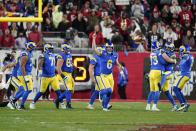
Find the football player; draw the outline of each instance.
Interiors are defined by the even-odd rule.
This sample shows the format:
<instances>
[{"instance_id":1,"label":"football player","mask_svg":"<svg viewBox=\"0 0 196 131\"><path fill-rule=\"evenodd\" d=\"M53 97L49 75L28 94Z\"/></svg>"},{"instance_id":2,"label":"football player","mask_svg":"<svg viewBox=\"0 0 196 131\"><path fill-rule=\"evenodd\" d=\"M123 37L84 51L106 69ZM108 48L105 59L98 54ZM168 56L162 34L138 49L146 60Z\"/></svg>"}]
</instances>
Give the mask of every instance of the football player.
<instances>
[{"instance_id":1,"label":"football player","mask_svg":"<svg viewBox=\"0 0 196 131\"><path fill-rule=\"evenodd\" d=\"M176 60L174 60L167 56L167 55L163 49L161 49L161 43L156 40L152 41L151 49L152 51L150 55L151 65L149 76L150 82L150 91L148 95L148 101L147 103L146 110L151 110L150 104L154 96L153 106L152 107L152 111L158 111L160 110L156 107L159 97L160 93L158 83L162 82L161 81L161 75L162 71L165 71L165 68L162 62L164 59L168 62L171 63L176 63Z\"/></svg>"},{"instance_id":2,"label":"football player","mask_svg":"<svg viewBox=\"0 0 196 131\"><path fill-rule=\"evenodd\" d=\"M35 104L40 97L44 94L48 86L50 85L56 93L57 99L60 95L60 92L59 81L55 73L55 55L53 54L54 50L54 48L52 44L50 43L46 43L44 46L44 53L40 54L39 59L38 67L40 78L40 86L39 91L36 95L33 101L30 105L30 109L35 109Z\"/></svg>"},{"instance_id":3,"label":"football player","mask_svg":"<svg viewBox=\"0 0 196 131\"><path fill-rule=\"evenodd\" d=\"M121 73L124 79L126 79L123 72L122 67L119 62L118 59L118 54L113 51L113 43L109 42L105 44L104 48L105 49L101 51L103 52L99 52L96 47L96 43L95 38L96 40L96 34L93 34L93 39L92 48L96 55L100 56L101 68L101 75L102 81L105 86L107 89L107 101L105 105L104 103L103 110L106 111L108 110L108 107L107 107L111 98L112 92L114 87L113 70L114 64L116 64L120 73Z\"/></svg>"},{"instance_id":4,"label":"football player","mask_svg":"<svg viewBox=\"0 0 196 131\"><path fill-rule=\"evenodd\" d=\"M33 87L32 82L32 78L31 74L32 70L33 53L32 52L36 47L36 43L33 41L27 41L25 44L25 50L21 53L20 58L20 64L17 75L24 88L24 90L25 90L23 94L21 103L18 109L21 110L25 110L26 108L24 106L25 102L28 97L28 96L31 92Z\"/></svg>"},{"instance_id":5,"label":"football player","mask_svg":"<svg viewBox=\"0 0 196 131\"><path fill-rule=\"evenodd\" d=\"M189 54L190 52L190 48L187 44L183 44L179 49L180 57L181 61L180 59L180 64L176 66L177 71L179 68L181 71L181 72L180 76L178 76L174 84L173 91L175 92L176 96L179 101L181 105L181 107L177 110L179 111L184 110L182 111L187 112L190 105L186 100L184 96L181 91L184 87L185 85L189 80L191 76L191 69L194 62L194 58L193 55Z\"/></svg>"}]
</instances>

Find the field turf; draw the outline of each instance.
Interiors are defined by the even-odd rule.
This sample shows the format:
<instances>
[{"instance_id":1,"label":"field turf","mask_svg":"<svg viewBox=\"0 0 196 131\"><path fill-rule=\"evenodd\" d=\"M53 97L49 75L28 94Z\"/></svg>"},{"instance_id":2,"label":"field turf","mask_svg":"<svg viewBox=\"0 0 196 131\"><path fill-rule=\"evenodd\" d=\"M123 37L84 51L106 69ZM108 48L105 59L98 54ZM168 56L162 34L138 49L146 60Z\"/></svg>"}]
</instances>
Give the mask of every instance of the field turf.
<instances>
[{"instance_id":1,"label":"field turf","mask_svg":"<svg viewBox=\"0 0 196 131\"><path fill-rule=\"evenodd\" d=\"M190 108L188 112L171 112L171 105L168 103L159 103L158 106L161 110L160 112L145 111L146 104L141 102L136 103L132 102L122 102L124 103L115 102L111 103L113 106L110 112L106 112L102 111L101 108L100 103L94 103L95 110L90 110L86 109L88 102L72 102L73 110L65 110L61 109L57 110L52 102L37 102L35 111L30 109L25 111L11 110L7 108L0 108L0 131L114 131L137 130L152 130L157 131L162 130L166 131L183 130L187 131L192 130L196 130L196 104L191 103ZM28 107L30 103L26 103L26 107Z\"/></svg>"}]
</instances>

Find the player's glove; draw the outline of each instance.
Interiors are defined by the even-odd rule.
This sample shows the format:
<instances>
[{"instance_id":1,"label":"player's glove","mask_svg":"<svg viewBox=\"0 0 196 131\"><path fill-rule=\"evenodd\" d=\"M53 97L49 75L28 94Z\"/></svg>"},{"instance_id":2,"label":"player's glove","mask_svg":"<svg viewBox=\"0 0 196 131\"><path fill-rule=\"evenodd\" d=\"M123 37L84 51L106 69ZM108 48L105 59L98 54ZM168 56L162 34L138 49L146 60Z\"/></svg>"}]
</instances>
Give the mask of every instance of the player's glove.
<instances>
[{"instance_id":1,"label":"player's glove","mask_svg":"<svg viewBox=\"0 0 196 131\"><path fill-rule=\"evenodd\" d=\"M24 79L27 84L29 81L28 77L26 76L24 76Z\"/></svg>"}]
</instances>

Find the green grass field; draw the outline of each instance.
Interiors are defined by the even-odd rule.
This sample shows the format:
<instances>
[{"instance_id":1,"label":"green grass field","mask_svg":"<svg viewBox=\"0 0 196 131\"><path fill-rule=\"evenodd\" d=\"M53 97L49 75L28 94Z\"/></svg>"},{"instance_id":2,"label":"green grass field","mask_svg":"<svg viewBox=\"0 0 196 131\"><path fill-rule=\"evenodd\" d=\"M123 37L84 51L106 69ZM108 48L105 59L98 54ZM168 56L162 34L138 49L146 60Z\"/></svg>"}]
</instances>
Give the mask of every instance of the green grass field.
<instances>
[{"instance_id":1,"label":"green grass field","mask_svg":"<svg viewBox=\"0 0 196 131\"><path fill-rule=\"evenodd\" d=\"M0 131L73 131L94 131L98 130L103 131L107 130L111 131L132 130L138 130L142 128L147 130L148 129L153 129L157 126L147 126L151 124L154 125L196 125L196 104L191 104L190 108L188 112L171 112L171 105L168 103L159 103L158 106L162 111L158 112L144 111L146 104L144 103L111 103L114 107L108 112L103 112L101 109L100 103L94 103L95 110L91 110L85 109L88 103L84 102L72 102L72 107L75 109L69 110L63 110L61 109L57 110L52 102L37 102L35 110L20 111L16 110L11 110L7 108L0 108ZM29 103L26 103L26 107L29 106ZM193 129L196 130L196 127Z\"/></svg>"}]
</instances>

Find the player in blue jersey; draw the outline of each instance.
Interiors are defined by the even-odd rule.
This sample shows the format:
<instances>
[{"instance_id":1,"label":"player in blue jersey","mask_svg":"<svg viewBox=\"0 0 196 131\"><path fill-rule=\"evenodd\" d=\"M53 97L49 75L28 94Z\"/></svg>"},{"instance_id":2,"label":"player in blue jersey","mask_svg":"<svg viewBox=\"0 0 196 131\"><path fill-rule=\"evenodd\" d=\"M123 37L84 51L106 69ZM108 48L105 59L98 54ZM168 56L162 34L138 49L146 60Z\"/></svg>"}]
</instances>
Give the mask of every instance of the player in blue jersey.
<instances>
[{"instance_id":1,"label":"player in blue jersey","mask_svg":"<svg viewBox=\"0 0 196 131\"><path fill-rule=\"evenodd\" d=\"M186 44L182 44L184 45L180 46L179 50L180 56L180 60L181 58L179 65L176 66L177 71L179 68L181 71L181 72L180 76L178 76L173 86L173 91L175 92L176 96L179 101L181 105L181 107L177 110L179 111L184 110L182 111L187 112L190 105L186 100L184 96L181 91L184 87L185 85L189 80L191 76L191 69L194 62L194 58L193 55L189 54L190 52L190 47Z\"/></svg>"},{"instance_id":2,"label":"player in blue jersey","mask_svg":"<svg viewBox=\"0 0 196 131\"><path fill-rule=\"evenodd\" d=\"M40 78L40 86L39 91L36 95L33 101L30 105L30 109L35 109L35 104L40 97L44 94L48 86L50 85L56 93L57 99L60 95L60 90L59 81L55 73L55 55L53 54L54 50L54 48L52 44L50 43L46 43L44 46L44 53L40 54L39 59L38 67Z\"/></svg>"},{"instance_id":3,"label":"player in blue jersey","mask_svg":"<svg viewBox=\"0 0 196 131\"><path fill-rule=\"evenodd\" d=\"M114 87L113 70L114 64L116 64L119 71L122 75L124 79L126 79L123 72L122 67L119 62L118 59L118 54L113 51L113 44L109 42L105 44L104 49L103 48L102 52L99 52L96 47L96 43L95 38L96 40L96 34L93 34L93 39L92 48L95 53L99 56L100 56L101 68L101 79L103 83L107 89L108 94L107 97L107 105L106 105L103 106L103 110L107 111L108 110L107 106L108 105L111 98L112 92Z\"/></svg>"},{"instance_id":4,"label":"player in blue jersey","mask_svg":"<svg viewBox=\"0 0 196 131\"><path fill-rule=\"evenodd\" d=\"M72 76L73 68L76 68L77 70L81 70L80 69L74 66L72 62L72 60L71 47L69 43L64 43L61 45L61 49L62 53L59 53L57 56L57 70L59 75L60 75L59 79L60 79L64 86L66 91L60 95L59 99L56 99L56 104L57 110L59 107L59 102L61 103L61 107L64 108L64 104L63 99L66 98L67 106L66 104L66 109L71 109L71 94L73 93L75 84L74 80Z\"/></svg>"},{"instance_id":5,"label":"player in blue jersey","mask_svg":"<svg viewBox=\"0 0 196 131\"><path fill-rule=\"evenodd\" d=\"M95 55L91 58L89 68L89 73L92 83L93 84L95 85L95 89L92 94L91 97L89 104L87 108L90 109L94 109L93 106L92 106L97 97L98 95L99 97L99 91L102 98L107 98L102 96L105 95L106 95L106 88L105 88L101 79L102 79L101 76L101 72L100 68L101 70L100 65L101 67L100 57L96 55ZM97 47L97 50L100 52L102 52L102 47ZM103 105L105 103L106 99L103 99L102 104Z\"/></svg>"},{"instance_id":6,"label":"player in blue jersey","mask_svg":"<svg viewBox=\"0 0 196 131\"><path fill-rule=\"evenodd\" d=\"M166 64L165 62L165 72L162 73L161 80L161 87L167 97L172 104L173 108L172 107L172 111L176 111L178 108L178 107L173 98L170 92L169 91L169 82L171 78L172 78L174 73L173 69L173 65L175 65L171 63L167 63L165 60ZM165 44L165 49L166 53L170 58L175 59L176 59L176 56L174 52L175 47L173 43L171 42L169 42Z\"/></svg>"},{"instance_id":7,"label":"player in blue jersey","mask_svg":"<svg viewBox=\"0 0 196 131\"><path fill-rule=\"evenodd\" d=\"M155 41L152 41L151 49L152 51L150 55L151 65L149 76L150 82L150 91L148 95L148 100L146 108L146 110L151 110L151 107L150 107L153 97L154 99L152 109L152 111L158 111L160 110L156 107L159 97L160 93L158 83L162 82L161 81L161 76L162 70L164 73L165 69L164 64L161 62L165 60L170 63L176 63L176 60L171 59L165 52L165 50L161 49L161 45L157 40L153 40Z\"/></svg>"},{"instance_id":8,"label":"player in blue jersey","mask_svg":"<svg viewBox=\"0 0 196 131\"><path fill-rule=\"evenodd\" d=\"M24 87L23 87L21 82L20 82L17 77L17 73L19 66L19 61L18 63L19 59L19 56L17 59L3 67L0 74L0 81L2 81L2 73L7 69L7 68L11 68L14 67L12 72L10 80L10 84L13 85L16 91L16 93L13 99L11 99L7 106L11 109L15 109L16 107L16 101L23 95L24 91Z\"/></svg>"},{"instance_id":9,"label":"player in blue jersey","mask_svg":"<svg viewBox=\"0 0 196 131\"><path fill-rule=\"evenodd\" d=\"M24 105L26 100L28 96L31 92L33 87L32 82L31 71L32 73L32 68L33 62L32 64L33 59L33 55L32 51L36 48L36 43L33 41L27 41L25 44L25 50L21 53L20 58L20 64L17 75L23 86L25 91L24 92L23 94L21 103L18 109L21 110L25 110L25 109Z\"/></svg>"}]
</instances>

